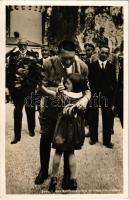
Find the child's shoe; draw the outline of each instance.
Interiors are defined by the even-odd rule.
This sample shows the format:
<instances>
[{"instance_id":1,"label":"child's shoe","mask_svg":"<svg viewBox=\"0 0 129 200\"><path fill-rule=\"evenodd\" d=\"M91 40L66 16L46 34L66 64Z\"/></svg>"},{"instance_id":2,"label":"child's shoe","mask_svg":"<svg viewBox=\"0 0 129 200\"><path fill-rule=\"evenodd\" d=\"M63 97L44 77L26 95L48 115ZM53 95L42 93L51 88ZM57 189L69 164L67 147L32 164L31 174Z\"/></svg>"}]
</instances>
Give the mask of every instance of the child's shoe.
<instances>
[{"instance_id":1,"label":"child's shoe","mask_svg":"<svg viewBox=\"0 0 129 200\"><path fill-rule=\"evenodd\" d=\"M77 180L73 178L73 179L70 180L70 190L76 190L77 188Z\"/></svg>"},{"instance_id":2,"label":"child's shoe","mask_svg":"<svg viewBox=\"0 0 129 200\"><path fill-rule=\"evenodd\" d=\"M70 182L69 178L65 177L63 177L62 184L62 188L63 190L67 190L70 189Z\"/></svg>"},{"instance_id":3,"label":"child's shoe","mask_svg":"<svg viewBox=\"0 0 129 200\"><path fill-rule=\"evenodd\" d=\"M57 181L57 177L52 177L49 185L49 191L52 193L54 193L56 189Z\"/></svg>"}]
</instances>

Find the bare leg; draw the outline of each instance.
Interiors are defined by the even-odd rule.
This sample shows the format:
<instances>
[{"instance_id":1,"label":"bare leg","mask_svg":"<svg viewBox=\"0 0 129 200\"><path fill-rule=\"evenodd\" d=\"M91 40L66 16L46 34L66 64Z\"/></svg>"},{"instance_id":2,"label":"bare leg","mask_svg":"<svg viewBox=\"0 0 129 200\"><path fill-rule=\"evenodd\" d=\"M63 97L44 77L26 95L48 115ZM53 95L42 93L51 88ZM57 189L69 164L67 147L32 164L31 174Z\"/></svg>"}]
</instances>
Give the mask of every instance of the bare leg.
<instances>
[{"instance_id":1,"label":"bare leg","mask_svg":"<svg viewBox=\"0 0 129 200\"><path fill-rule=\"evenodd\" d=\"M70 189L72 190L76 190L77 188L76 172L76 161L74 151L70 152L69 153L69 160L70 174Z\"/></svg>"},{"instance_id":2,"label":"bare leg","mask_svg":"<svg viewBox=\"0 0 129 200\"><path fill-rule=\"evenodd\" d=\"M51 193L55 192L57 183L57 175L58 171L61 158L62 154L63 153L56 150L54 155L53 162L52 176L51 179L49 186L49 190Z\"/></svg>"},{"instance_id":3,"label":"bare leg","mask_svg":"<svg viewBox=\"0 0 129 200\"><path fill-rule=\"evenodd\" d=\"M63 153L56 150L55 153L54 157L53 158L53 164L52 173L52 177L57 177L57 175L59 167L62 154Z\"/></svg>"},{"instance_id":4,"label":"bare leg","mask_svg":"<svg viewBox=\"0 0 129 200\"><path fill-rule=\"evenodd\" d=\"M74 152L75 151L69 153L69 160L70 174L70 179L75 179L76 177L76 160Z\"/></svg>"}]
</instances>

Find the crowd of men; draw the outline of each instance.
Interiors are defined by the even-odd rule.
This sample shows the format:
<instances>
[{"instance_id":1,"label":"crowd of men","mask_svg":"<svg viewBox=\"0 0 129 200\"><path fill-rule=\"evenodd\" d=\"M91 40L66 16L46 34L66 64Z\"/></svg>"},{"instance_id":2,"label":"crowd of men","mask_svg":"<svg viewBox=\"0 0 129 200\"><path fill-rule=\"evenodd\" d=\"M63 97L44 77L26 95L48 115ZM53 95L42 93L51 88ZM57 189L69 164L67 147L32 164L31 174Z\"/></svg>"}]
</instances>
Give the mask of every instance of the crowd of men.
<instances>
[{"instance_id":1,"label":"crowd of men","mask_svg":"<svg viewBox=\"0 0 129 200\"><path fill-rule=\"evenodd\" d=\"M28 51L27 46L28 45L27 41L20 39L18 43L18 51L14 49L6 54L6 58L10 58L7 64L6 75L6 96L8 102L9 96L14 105L14 137L10 144L15 144L21 140L22 124L22 112L24 104L27 117L29 135L32 137L35 135L35 110L38 105L39 117L41 129L40 152L40 161L41 167L38 176L36 177L35 184L42 184L48 176L48 172L52 139L56 123L58 112L58 108L48 106L46 110L44 106L40 106L44 103L44 97L53 95L53 91L63 90L60 85L63 72L66 76L73 73L74 69L77 65L78 73L86 74L85 75L88 81L87 91L82 99L77 104L78 109L85 111L85 126L89 127L89 132L85 136L90 137L89 144L94 146L98 141L98 136L99 108L102 112L103 134L103 145L107 148L113 148L113 145L111 141L111 136L114 132L113 128L114 126L114 116L119 116L122 127L123 127L123 49L120 47L118 55L110 52L110 47L106 44L101 44L97 53L93 44L89 43L84 44L85 51L83 53L71 48L71 41L64 40L59 46L57 52L50 50L48 46L44 46L41 48L42 58L39 58L38 52ZM69 184L68 184L70 175L68 163L67 152L64 152L64 175L62 183L62 188L69 189ZM48 89L44 89L44 93L40 92L43 85ZM32 103L32 99L38 99L37 100ZM47 102L49 106L51 102Z\"/></svg>"}]
</instances>

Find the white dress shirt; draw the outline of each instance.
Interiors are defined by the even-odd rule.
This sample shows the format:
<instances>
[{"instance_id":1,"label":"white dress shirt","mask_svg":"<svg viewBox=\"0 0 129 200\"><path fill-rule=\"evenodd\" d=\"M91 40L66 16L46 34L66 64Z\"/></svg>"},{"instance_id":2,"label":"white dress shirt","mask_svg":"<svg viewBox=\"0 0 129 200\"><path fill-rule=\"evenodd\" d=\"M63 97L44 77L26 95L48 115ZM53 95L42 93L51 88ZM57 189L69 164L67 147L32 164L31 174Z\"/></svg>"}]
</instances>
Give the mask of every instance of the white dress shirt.
<instances>
[{"instance_id":1,"label":"white dress shirt","mask_svg":"<svg viewBox=\"0 0 129 200\"><path fill-rule=\"evenodd\" d=\"M101 69L104 68L104 70L107 63L107 59L106 61L97 60L99 61L99 66L100 64Z\"/></svg>"}]
</instances>

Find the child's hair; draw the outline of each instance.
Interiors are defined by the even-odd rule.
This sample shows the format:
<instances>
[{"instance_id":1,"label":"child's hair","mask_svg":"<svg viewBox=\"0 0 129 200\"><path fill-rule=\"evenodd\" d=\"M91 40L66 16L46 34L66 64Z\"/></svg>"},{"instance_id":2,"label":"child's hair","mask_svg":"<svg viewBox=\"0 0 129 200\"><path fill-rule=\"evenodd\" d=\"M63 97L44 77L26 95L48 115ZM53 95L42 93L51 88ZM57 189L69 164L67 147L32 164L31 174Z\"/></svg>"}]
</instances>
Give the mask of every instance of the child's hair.
<instances>
[{"instance_id":1,"label":"child's hair","mask_svg":"<svg viewBox=\"0 0 129 200\"><path fill-rule=\"evenodd\" d=\"M71 82L72 82L73 86L73 92L78 92L85 91L87 88L87 81L83 75L78 73L73 73L75 74L70 74L69 77L68 77Z\"/></svg>"}]
</instances>

